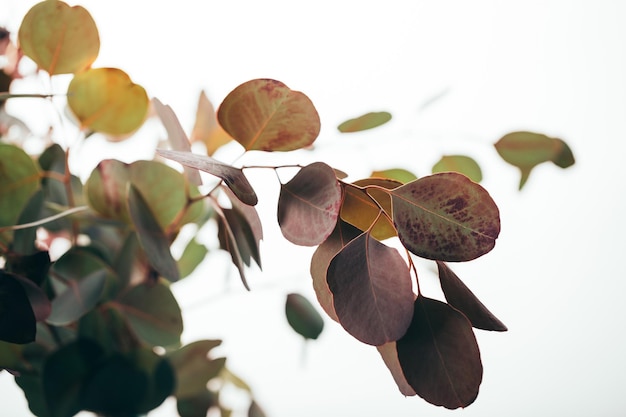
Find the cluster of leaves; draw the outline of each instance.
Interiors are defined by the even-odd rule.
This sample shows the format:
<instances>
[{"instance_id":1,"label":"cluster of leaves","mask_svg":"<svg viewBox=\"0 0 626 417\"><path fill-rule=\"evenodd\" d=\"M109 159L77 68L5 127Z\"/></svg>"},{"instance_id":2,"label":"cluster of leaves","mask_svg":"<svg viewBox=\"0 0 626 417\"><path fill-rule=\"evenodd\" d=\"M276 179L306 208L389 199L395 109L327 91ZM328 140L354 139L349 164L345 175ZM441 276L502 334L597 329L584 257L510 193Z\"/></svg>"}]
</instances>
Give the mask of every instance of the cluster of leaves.
<instances>
[{"instance_id":1,"label":"cluster of leaves","mask_svg":"<svg viewBox=\"0 0 626 417\"><path fill-rule=\"evenodd\" d=\"M152 107L168 133L171 150L157 149L160 157L182 164L183 173L158 160L125 163L111 159L101 161L84 183L69 171L69 150L53 143L35 158L14 144L0 144L0 255L5 261L0 273L0 367L14 373L36 416L69 417L84 409L111 416L146 413L174 394L181 417L202 415L215 406L226 416L230 411L220 402L219 390L225 383L251 390L225 367L225 360L209 354L221 341L203 340L181 347L182 315L170 286L190 274L210 250L192 239L178 260L169 250L184 225L217 223L220 248L227 250L247 290L246 267L261 265L262 224L255 207L259 198L244 173L255 167L237 167L211 157L219 147L234 140L246 151L285 152L309 148L320 134L320 118L308 96L272 79L253 79L235 88L215 111L204 94L200 96L197 121L189 139L171 108L152 98L118 68L91 68L100 48L97 28L87 10L55 0L46 0L33 7L24 18L18 34L20 51L50 75L73 74L67 90L67 105L82 132L103 134L118 141L130 136L144 123ZM420 178L402 168L375 172L368 178L348 182L346 174L322 162L291 166L299 171L286 182L280 182L276 219L284 238L297 245L317 247L310 263L314 289L322 309L355 338L378 349L403 394L418 395L430 403L451 408L464 407L475 401L482 378L482 364L473 328L498 331L507 330L451 270L447 263L473 260L491 251L500 232L499 209L480 182L480 167L467 156L446 156L433 167L433 175ZM550 160L563 168L573 163L572 153L563 141L535 133L517 132L504 136L495 146L504 159L522 169L521 189L534 165ZM304 338L316 339L325 324L313 306L299 294L289 294L285 305L287 320ZM414 256L435 261L446 302L431 299L421 293ZM338 131L349 133L380 126L391 119L389 112L369 113L341 124ZM57 239L68 239L71 247L55 260L50 259L48 245ZM218 179L218 184L205 193L200 170ZM205 143L206 154L191 153L192 141ZM252 400L249 414L262 415L258 405ZM7 91L0 99L18 98Z\"/></svg>"}]
</instances>

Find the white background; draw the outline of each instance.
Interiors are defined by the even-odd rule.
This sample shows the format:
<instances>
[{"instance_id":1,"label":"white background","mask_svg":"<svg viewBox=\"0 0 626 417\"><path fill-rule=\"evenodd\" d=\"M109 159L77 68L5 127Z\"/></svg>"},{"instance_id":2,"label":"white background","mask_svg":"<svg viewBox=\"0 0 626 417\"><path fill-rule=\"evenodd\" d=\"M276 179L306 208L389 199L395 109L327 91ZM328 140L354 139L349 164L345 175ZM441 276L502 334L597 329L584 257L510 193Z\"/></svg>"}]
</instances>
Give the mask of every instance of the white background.
<instances>
[{"instance_id":1,"label":"white background","mask_svg":"<svg viewBox=\"0 0 626 417\"><path fill-rule=\"evenodd\" d=\"M219 253L210 256L197 274L174 286L186 317L185 341L222 337L229 366L249 383L269 417L314 416L435 416L456 414L466 416L619 416L626 408L623 383L626 372L623 293L626 289L623 267L626 205L623 164L626 147L626 3L619 1L336 1L332 2L246 1L91 1L80 2L92 13L100 29L102 48L97 65L123 68L153 96L172 106L187 129L191 129L200 88L217 104L237 85L252 78L275 78L308 95L317 107L324 125L314 153L246 156L240 163L288 163L321 160L352 174L355 179L379 168L404 167L424 176L443 153L467 153L482 163L485 185L501 208L502 232L494 251L474 262L451 266L510 330L506 333L477 332L485 370L479 398L466 410L450 411L432 406L417 398L403 398L374 348L360 344L329 319L319 340L306 346L287 326L283 311L286 293L297 290L313 298L308 271L311 250L286 244L275 224L276 178L263 172L249 172L259 191L266 236L263 243L264 273L251 273L252 293L243 292L233 272L224 286L228 258ZM500 160L491 145L506 132L524 129L564 138L572 147L578 163L565 171L550 165L538 167L522 192L517 192L518 171ZM101 149L97 138L80 150L86 173L104 156L126 160L151 157L156 137ZM378 110L389 110L395 117L389 125L361 135L340 136L334 127L347 118ZM0 375L2 415L29 416L21 393L6 373ZM16 32L21 18L32 2L0 0L0 22ZM420 276L431 296L436 297L433 275L426 266ZM173 402L169 402L153 416L173 415ZM420 105L443 92L444 96L421 111Z\"/></svg>"}]
</instances>

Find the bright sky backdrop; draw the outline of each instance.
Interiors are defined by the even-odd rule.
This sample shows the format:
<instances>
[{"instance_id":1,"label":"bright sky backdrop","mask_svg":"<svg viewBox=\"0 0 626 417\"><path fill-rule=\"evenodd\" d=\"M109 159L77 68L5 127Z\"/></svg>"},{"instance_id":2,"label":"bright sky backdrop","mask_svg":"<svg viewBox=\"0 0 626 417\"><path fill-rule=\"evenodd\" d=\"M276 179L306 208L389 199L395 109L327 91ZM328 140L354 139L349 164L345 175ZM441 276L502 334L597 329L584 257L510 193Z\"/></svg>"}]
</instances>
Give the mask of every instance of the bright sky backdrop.
<instances>
[{"instance_id":1,"label":"bright sky backdrop","mask_svg":"<svg viewBox=\"0 0 626 417\"><path fill-rule=\"evenodd\" d=\"M252 293L245 293L232 272L223 296L227 257L216 254L206 261L200 272L175 287L186 315L185 341L222 337L230 367L248 381L269 417L374 416L617 416L626 409L623 381L626 374L625 275L623 271L626 201L623 166L626 132L626 2L569 0L319 1L162 1L82 0L99 25L102 47L96 66L115 66L124 70L151 95L172 106L187 129L192 127L198 93L203 88L216 105L237 85L252 78L275 78L308 95L318 108L323 125L316 153L281 156L250 155L242 163L289 163L322 160L359 178L374 169L404 167L424 176L443 153L467 153L482 163L484 184L501 208L502 232L494 251L476 261L451 267L510 329L502 335L477 331L485 372L478 400L467 409L452 412L400 394L374 348L362 345L328 318L321 339L306 346L305 356L300 338L288 329L283 311L286 293L296 290L313 298L308 272L311 250L286 244L275 224L276 179L260 171L252 184L268 189L260 195L267 237L263 243L264 272L251 277ZM515 130L531 130L563 138L571 145L578 162L566 172L547 164L536 169L523 191L517 193L518 171L500 160L491 145L502 135ZM102 156L123 159L150 158L156 138L101 149L97 138L81 150L87 173ZM389 125L362 135L340 136L335 129L339 122L378 109L390 111L395 117ZM0 375L3 415L28 416L21 393L6 374ZM0 22L16 33L22 16L34 1L0 0ZM421 282L430 283L431 296L437 296L431 271L422 267ZM174 404L169 402L153 416L172 416ZM441 98L421 110L421 105L437 95Z\"/></svg>"}]
</instances>

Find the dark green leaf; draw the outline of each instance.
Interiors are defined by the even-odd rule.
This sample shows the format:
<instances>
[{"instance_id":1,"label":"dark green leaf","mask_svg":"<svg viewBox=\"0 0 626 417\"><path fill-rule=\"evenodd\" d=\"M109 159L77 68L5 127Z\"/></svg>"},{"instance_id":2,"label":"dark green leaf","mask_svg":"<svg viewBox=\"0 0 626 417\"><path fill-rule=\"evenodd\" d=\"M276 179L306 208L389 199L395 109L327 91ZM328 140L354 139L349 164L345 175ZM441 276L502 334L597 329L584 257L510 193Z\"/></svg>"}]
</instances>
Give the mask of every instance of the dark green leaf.
<instances>
[{"instance_id":1,"label":"dark green leaf","mask_svg":"<svg viewBox=\"0 0 626 417\"><path fill-rule=\"evenodd\" d=\"M180 416L181 417L206 417L209 409L219 404L217 394L207 390L205 390L191 397L183 398L177 398L177 410Z\"/></svg>"},{"instance_id":2,"label":"dark green leaf","mask_svg":"<svg viewBox=\"0 0 626 417\"><path fill-rule=\"evenodd\" d=\"M324 326L324 321L315 308L308 299L301 295L296 293L289 293L286 300L285 311L288 322L293 329L295 331L306 339L317 339L323 330Z\"/></svg>"},{"instance_id":3,"label":"dark green leaf","mask_svg":"<svg viewBox=\"0 0 626 417\"><path fill-rule=\"evenodd\" d=\"M67 288L52 301L52 311L47 320L48 323L58 326L62 326L67 325L76 321L90 310L95 307L100 300L106 283L106 274L104 270L98 270L77 281L71 280L67 282Z\"/></svg>"},{"instance_id":4,"label":"dark green leaf","mask_svg":"<svg viewBox=\"0 0 626 417\"><path fill-rule=\"evenodd\" d=\"M207 383L212 379L216 377L224 367L225 362L225 358L221 358L213 359L209 357L210 350L220 345L222 341L216 340L202 340L187 345L169 354L168 357L175 371L177 383L175 394L176 398L192 398L197 396L203 392L207 392Z\"/></svg>"},{"instance_id":5,"label":"dark green leaf","mask_svg":"<svg viewBox=\"0 0 626 417\"><path fill-rule=\"evenodd\" d=\"M36 326L36 318L32 308L26 291L22 284L19 280L18 276L0 270L0 340L21 344L32 342L35 338Z\"/></svg>"}]
</instances>

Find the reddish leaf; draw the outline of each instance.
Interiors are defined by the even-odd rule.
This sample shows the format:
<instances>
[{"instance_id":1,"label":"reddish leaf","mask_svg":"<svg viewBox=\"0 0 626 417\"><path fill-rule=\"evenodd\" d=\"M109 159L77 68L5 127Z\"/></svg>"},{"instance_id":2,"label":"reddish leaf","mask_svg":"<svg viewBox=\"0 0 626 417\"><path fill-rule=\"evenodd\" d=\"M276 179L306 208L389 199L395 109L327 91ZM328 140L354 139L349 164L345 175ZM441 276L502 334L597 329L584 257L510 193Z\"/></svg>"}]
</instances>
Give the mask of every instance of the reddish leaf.
<instances>
[{"instance_id":1,"label":"reddish leaf","mask_svg":"<svg viewBox=\"0 0 626 417\"><path fill-rule=\"evenodd\" d=\"M318 300L321 306L330 318L338 322L339 320L336 314L333 303L333 297L327 282L327 272L331 261L336 254L352 240L361 234L361 231L344 222L339 220L332 234L322 243L318 246L311 259L310 273L312 277L314 289Z\"/></svg>"},{"instance_id":2,"label":"reddish leaf","mask_svg":"<svg viewBox=\"0 0 626 417\"><path fill-rule=\"evenodd\" d=\"M444 262L438 261L437 262L441 287L448 303L455 308L463 313L472 323L473 327L485 330L502 331L506 331L507 327L488 310L450 268Z\"/></svg>"},{"instance_id":3,"label":"reddish leaf","mask_svg":"<svg viewBox=\"0 0 626 417\"><path fill-rule=\"evenodd\" d=\"M313 305L302 295L295 293L290 293L287 297L285 307L285 313L289 324L295 331L306 339L317 339L323 330L324 326L324 321Z\"/></svg>"},{"instance_id":4,"label":"reddish leaf","mask_svg":"<svg viewBox=\"0 0 626 417\"><path fill-rule=\"evenodd\" d=\"M414 314L411 324L406 333L397 343L398 358L407 381L418 395L430 403L452 409L469 406L477 397L483 371L479 349L469 320L461 313L447 304L419 295L415 302Z\"/></svg>"},{"instance_id":5,"label":"reddish leaf","mask_svg":"<svg viewBox=\"0 0 626 417\"><path fill-rule=\"evenodd\" d=\"M241 169L232 166L207 156L185 152L157 149L157 153L165 158L173 160L187 166L207 172L222 179L225 183L242 202L249 205L256 205L258 201L256 194Z\"/></svg>"},{"instance_id":6,"label":"reddish leaf","mask_svg":"<svg viewBox=\"0 0 626 417\"><path fill-rule=\"evenodd\" d=\"M263 231L261 222L257 210L252 206L243 203L226 187L222 187L222 189L226 194L231 202L233 209L242 232L243 236L248 248L248 251L259 267L261 267L260 247L260 242L263 238ZM249 260L245 263L249 266L250 265Z\"/></svg>"},{"instance_id":7,"label":"reddish leaf","mask_svg":"<svg viewBox=\"0 0 626 417\"><path fill-rule=\"evenodd\" d=\"M288 151L303 148L312 144L319 134L320 128L320 121L319 116L313 104L307 96L300 92L291 90L284 84L278 81L269 79L255 79L247 82L239 86L225 98L218 111L218 119L224 130L228 133L247 150L280 151Z\"/></svg>"},{"instance_id":8,"label":"reddish leaf","mask_svg":"<svg viewBox=\"0 0 626 417\"><path fill-rule=\"evenodd\" d=\"M170 244L169 240L159 225L149 207L140 193L132 183L129 187L128 198L128 205L130 215L138 235L139 241L145 252L148 260L153 268L162 276L171 281L178 281L180 277L177 264L170 251Z\"/></svg>"},{"instance_id":9,"label":"reddish leaf","mask_svg":"<svg viewBox=\"0 0 626 417\"><path fill-rule=\"evenodd\" d=\"M363 231L369 230L376 239L381 240L396 236L396 230L390 218L381 213L381 207L388 216L391 216L391 199L389 193L381 190L375 187L380 187L384 189L393 189L402 185L402 183L391 179L373 178L369 178L353 182L353 185L349 184L345 184L344 189L344 196L340 214L342 219Z\"/></svg>"},{"instance_id":10,"label":"reddish leaf","mask_svg":"<svg viewBox=\"0 0 626 417\"><path fill-rule=\"evenodd\" d=\"M236 237L231 227L224 210L216 204L214 207L219 218L218 225L218 238L220 242L220 247L228 252L231 256L232 261L239 271L240 277L244 286L248 290L250 290L247 281L244 268L244 262L237 241Z\"/></svg>"},{"instance_id":11,"label":"reddish leaf","mask_svg":"<svg viewBox=\"0 0 626 417\"><path fill-rule=\"evenodd\" d=\"M364 233L349 243L333 258L328 269L327 278L328 284L333 296L334 307L340 322L346 331L362 342L377 346L396 340L404 335L413 315L413 296L411 278L407 264L397 251L379 242L368 233Z\"/></svg>"},{"instance_id":12,"label":"reddish leaf","mask_svg":"<svg viewBox=\"0 0 626 417\"><path fill-rule=\"evenodd\" d=\"M394 222L400 239L406 248L416 255L430 259L446 261L468 261L483 255L493 249L500 230L499 210L485 189L460 173L447 172L424 177L395 189L391 190Z\"/></svg>"},{"instance_id":13,"label":"reddish leaf","mask_svg":"<svg viewBox=\"0 0 626 417\"><path fill-rule=\"evenodd\" d=\"M152 105L155 110L168 134L168 139L171 146L175 151L190 152L191 150L191 145L177 117L172 108L168 105L164 105L161 101L154 97L151 101ZM190 182L191 183L197 186L201 185L202 181L198 171L186 166L184 168Z\"/></svg>"},{"instance_id":14,"label":"reddish leaf","mask_svg":"<svg viewBox=\"0 0 626 417\"><path fill-rule=\"evenodd\" d=\"M343 133L356 132L374 128L382 125L390 121L393 115L387 112L370 112L356 118L350 119L342 123L338 126L338 130Z\"/></svg>"},{"instance_id":15,"label":"reddish leaf","mask_svg":"<svg viewBox=\"0 0 626 417\"><path fill-rule=\"evenodd\" d=\"M322 162L317 162L302 168L287 184L282 184L278 202L278 222L285 238L295 244L305 246L312 246L320 244L330 235L335 227L341 206L341 188L335 176L334 170Z\"/></svg>"},{"instance_id":16,"label":"reddish leaf","mask_svg":"<svg viewBox=\"0 0 626 417\"><path fill-rule=\"evenodd\" d=\"M402 370L398 357L396 342L392 342L376 347L381 356L385 364L390 371L401 393L406 396L414 396L416 393L407 381Z\"/></svg>"}]
</instances>

